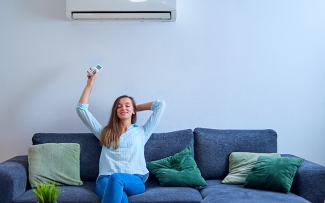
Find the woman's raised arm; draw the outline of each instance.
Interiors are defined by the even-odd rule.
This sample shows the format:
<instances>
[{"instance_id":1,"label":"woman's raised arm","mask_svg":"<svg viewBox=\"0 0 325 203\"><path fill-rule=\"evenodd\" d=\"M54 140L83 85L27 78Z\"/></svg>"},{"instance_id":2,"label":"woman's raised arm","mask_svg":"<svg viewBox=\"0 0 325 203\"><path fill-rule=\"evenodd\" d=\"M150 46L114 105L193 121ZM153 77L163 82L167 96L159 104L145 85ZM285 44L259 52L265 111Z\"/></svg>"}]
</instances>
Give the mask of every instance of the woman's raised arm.
<instances>
[{"instance_id":1,"label":"woman's raised arm","mask_svg":"<svg viewBox=\"0 0 325 203\"><path fill-rule=\"evenodd\" d=\"M92 76L88 74L87 77L88 77L87 84L84 89L77 105L76 110L78 115L82 121L91 132L96 135L97 138L100 139L101 132L103 128L102 126L94 117L88 110L89 103L89 99L93 84L97 76L97 72Z\"/></svg>"}]
</instances>

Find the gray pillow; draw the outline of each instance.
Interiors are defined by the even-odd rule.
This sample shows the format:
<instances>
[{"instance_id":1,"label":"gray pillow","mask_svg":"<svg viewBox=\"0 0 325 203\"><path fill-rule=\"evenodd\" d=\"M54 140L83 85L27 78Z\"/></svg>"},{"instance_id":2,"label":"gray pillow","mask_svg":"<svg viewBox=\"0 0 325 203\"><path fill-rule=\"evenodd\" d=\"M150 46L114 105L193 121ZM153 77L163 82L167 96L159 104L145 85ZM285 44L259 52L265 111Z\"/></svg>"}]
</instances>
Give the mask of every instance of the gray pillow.
<instances>
[{"instance_id":1,"label":"gray pillow","mask_svg":"<svg viewBox=\"0 0 325 203\"><path fill-rule=\"evenodd\" d=\"M80 178L80 145L76 143L48 143L46 144L34 145L30 146L28 152L29 174L29 180L32 187L36 187L39 182L50 183L54 182L58 185L82 185L83 183Z\"/></svg>"}]
</instances>

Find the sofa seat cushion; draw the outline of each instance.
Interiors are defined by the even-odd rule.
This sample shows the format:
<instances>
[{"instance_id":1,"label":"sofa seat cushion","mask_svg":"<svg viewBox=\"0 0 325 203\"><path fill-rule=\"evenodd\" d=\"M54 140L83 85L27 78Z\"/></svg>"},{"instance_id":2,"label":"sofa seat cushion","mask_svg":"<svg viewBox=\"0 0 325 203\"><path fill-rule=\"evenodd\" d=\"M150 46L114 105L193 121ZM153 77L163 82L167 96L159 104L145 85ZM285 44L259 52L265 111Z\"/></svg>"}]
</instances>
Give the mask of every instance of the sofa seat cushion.
<instances>
[{"instance_id":1,"label":"sofa seat cushion","mask_svg":"<svg viewBox=\"0 0 325 203\"><path fill-rule=\"evenodd\" d=\"M199 191L199 190L189 187L164 187L160 185L158 181L150 181L146 182L146 192L138 195L130 196L129 199L129 203L199 203L202 201L202 197Z\"/></svg>"},{"instance_id":2,"label":"sofa seat cushion","mask_svg":"<svg viewBox=\"0 0 325 203\"><path fill-rule=\"evenodd\" d=\"M196 189L188 187L166 187L160 186L159 181L147 181L146 184L146 189L145 193L129 197L129 203L193 203L199 203L202 201L202 197L199 191ZM83 186L58 186L65 191L59 197L57 203L101 203L101 199L95 192L95 182L84 182ZM14 201L14 203L36 203L37 199L35 195L31 190L27 190L24 194Z\"/></svg>"},{"instance_id":3,"label":"sofa seat cushion","mask_svg":"<svg viewBox=\"0 0 325 203\"><path fill-rule=\"evenodd\" d=\"M200 203L243 203L252 202L275 203L307 203L310 202L303 198L292 193L284 193L272 191L254 189L244 188L243 185L235 185L223 184L221 181L223 180L206 180L208 186L201 190L202 196L204 200Z\"/></svg>"},{"instance_id":4,"label":"sofa seat cushion","mask_svg":"<svg viewBox=\"0 0 325 203\"><path fill-rule=\"evenodd\" d=\"M64 191L59 197L57 201L59 203L101 203L101 198L94 192L95 190L95 182L83 182L83 186L58 186ZM37 199L35 195L32 191L32 189L28 190L17 199L13 202L16 203L36 203Z\"/></svg>"}]
</instances>

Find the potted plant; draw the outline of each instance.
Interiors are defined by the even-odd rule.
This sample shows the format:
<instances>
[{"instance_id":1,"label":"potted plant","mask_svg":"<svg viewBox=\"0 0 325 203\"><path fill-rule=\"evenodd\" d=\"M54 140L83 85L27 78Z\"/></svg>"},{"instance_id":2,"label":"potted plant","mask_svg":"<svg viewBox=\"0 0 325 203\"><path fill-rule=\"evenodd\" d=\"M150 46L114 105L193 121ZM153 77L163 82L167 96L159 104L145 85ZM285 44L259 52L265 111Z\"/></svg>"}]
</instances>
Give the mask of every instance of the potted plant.
<instances>
[{"instance_id":1,"label":"potted plant","mask_svg":"<svg viewBox=\"0 0 325 203\"><path fill-rule=\"evenodd\" d=\"M63 190L57 187L56 187L55 183L48 184L40 182L36 187L32 189L33 191L36 195L39 203L56 203L57 200L60 194L63 193Z\"/></svg>"}]
</instances>

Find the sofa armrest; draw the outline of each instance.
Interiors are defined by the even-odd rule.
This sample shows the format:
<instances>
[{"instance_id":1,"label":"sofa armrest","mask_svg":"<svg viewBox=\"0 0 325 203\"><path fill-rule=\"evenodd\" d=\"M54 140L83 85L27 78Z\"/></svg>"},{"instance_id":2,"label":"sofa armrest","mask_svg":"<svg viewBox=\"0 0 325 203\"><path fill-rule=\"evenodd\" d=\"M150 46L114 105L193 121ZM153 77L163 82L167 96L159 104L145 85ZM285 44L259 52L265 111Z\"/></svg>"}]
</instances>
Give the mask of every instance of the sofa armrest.
<instances>
[{"instance_id":1,"label":"sofa armrest","mask_svg":"<svg viewBox=\"0 0 325 203\"><path fill-rule=\"evenodd\" d=\"M10 159L1 163L0 164L0 197L1 203L11 203L26 191L28 182L28 157L29 156L26 155L22 156L17 156Z\"/></svg>"},{"instance_id":2,"label":"sofa armrest","mask_svg":"<svg viewBox=\"0 0 325 203\"><path fill-rule=\"evenodd\" d=\"M301 165L297 171L292 184L291 192L292 192L304 198L313 203L324 203L325 195L325 167L307 160L305 160ZM281 156L286 157L298 157L293 155L288 154L281 154Z\"/></svg>"}]
</instances>

